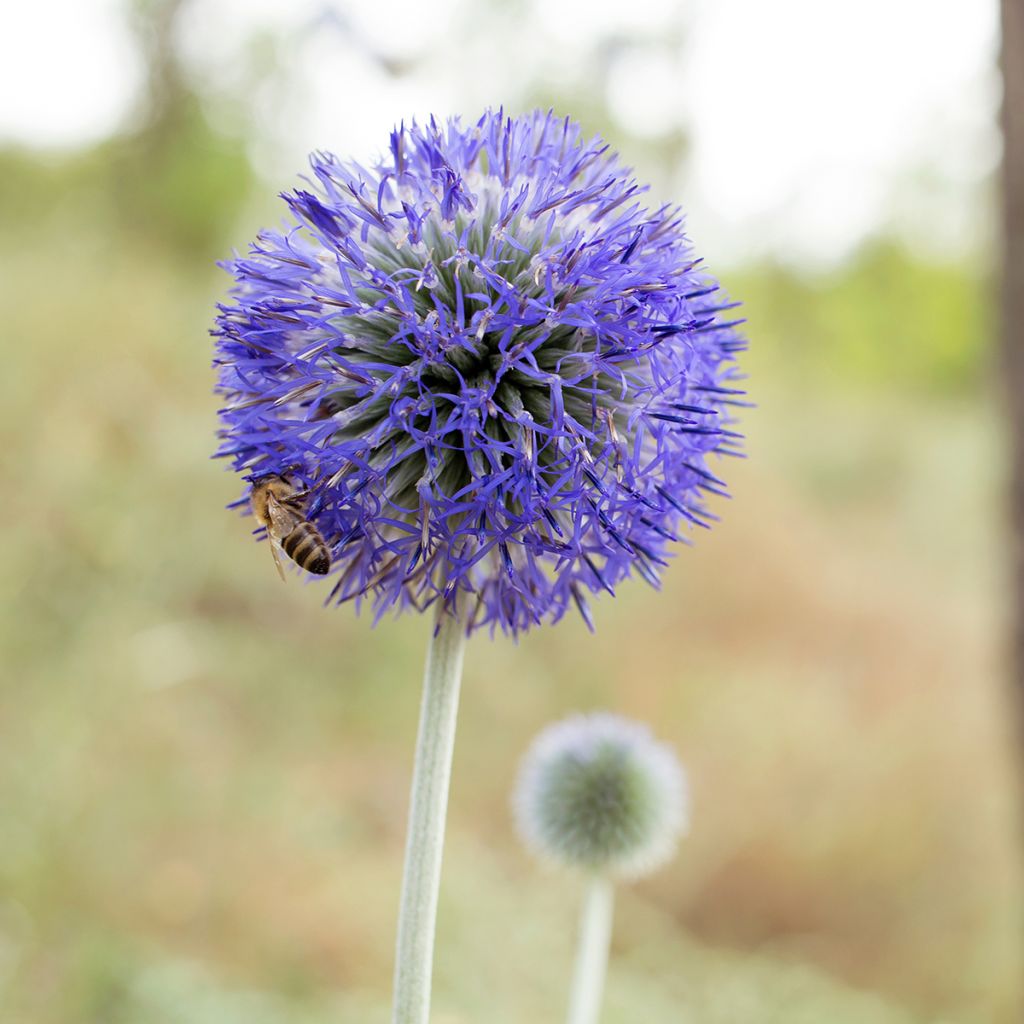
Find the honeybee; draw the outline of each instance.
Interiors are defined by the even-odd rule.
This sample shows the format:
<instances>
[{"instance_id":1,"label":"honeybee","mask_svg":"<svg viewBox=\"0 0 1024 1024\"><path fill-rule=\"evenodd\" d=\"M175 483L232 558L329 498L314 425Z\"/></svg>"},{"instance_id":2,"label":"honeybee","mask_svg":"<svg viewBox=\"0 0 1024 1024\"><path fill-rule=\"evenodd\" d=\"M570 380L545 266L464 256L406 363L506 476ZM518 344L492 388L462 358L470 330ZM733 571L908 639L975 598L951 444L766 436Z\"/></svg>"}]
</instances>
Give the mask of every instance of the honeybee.
<instances>
[{"instance_id":1,"label":"honeybee","mask_svg":"<svg viewBox=\"0 0 1024 1024\"><path fill-rule=\"evenodd\" d=\"M253 513L258 522L266 528L273 558L282 581L285 577L277 550L279 546L300 567L313 574L324 575L329 572L331 562L329 549L318 528L306 519L306 502L310 490L300 489L287 477L277 473L252 477L250 499Z\"/></svg>"}]
</instances>

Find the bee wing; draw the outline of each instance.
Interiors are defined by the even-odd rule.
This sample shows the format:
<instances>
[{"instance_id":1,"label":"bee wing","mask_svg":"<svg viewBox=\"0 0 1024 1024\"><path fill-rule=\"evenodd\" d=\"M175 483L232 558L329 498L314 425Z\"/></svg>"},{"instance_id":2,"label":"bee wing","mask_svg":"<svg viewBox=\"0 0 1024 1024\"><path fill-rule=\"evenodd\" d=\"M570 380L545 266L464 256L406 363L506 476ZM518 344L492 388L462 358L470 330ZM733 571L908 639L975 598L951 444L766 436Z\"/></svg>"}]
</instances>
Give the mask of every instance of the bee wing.
<instances>
[{"instance_id":1,"label":"bee wing","mask_svg":"<svg viewBox=\"0 0 1024 1024\"><path fill-rule=\"evenodd\" d=\"M278 551L278 547L283 538L291 532L300 520L298 514L286 504L281 502L272 492L267 495L267 512L270 520L268 532L268 539L276 566L281 579L285 581L285 575Z\"/></svg>"},{"instance_id":2,"label":"bee wing","mask_svg":"<svg viewBox=\"0 0 1024 1024\"><path fill-rule=\"evenodd\" d=\"M277 571L282 581L286 581L286 577L284 572L278 552L278 543L274 536L268 534L268 541Z\"/></svg>"},{"instance_id":3,"label":"bee wing","mask_svg":"<svg viewBox=\"0 0 1024 1024\"><path fill-rule=\"evenodd\" d=\"M283 502L271 493L268 497L268 515L270 519L270 533L280 541L291 532L302 519L301 515L288 503Z\"/></svg>"}]
</instances>

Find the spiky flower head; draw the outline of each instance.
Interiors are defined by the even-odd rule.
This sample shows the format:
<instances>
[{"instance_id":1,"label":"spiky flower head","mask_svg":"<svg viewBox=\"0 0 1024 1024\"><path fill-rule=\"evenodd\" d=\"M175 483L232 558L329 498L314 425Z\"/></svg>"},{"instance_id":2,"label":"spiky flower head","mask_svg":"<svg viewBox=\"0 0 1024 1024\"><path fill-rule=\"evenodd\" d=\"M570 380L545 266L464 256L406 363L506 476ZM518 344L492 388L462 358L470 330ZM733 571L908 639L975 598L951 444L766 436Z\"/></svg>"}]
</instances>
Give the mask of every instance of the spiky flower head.
<instances>
[{"instance_id":1,"label":"spiky flower head","mask_svg":"<svg viewBox=\"0 0 1024 1024\"><path fill-rule=\"evenodd\" d=\"M672 749L656 741L647 726L607 713L574 716L548 727L539 735L523 759L513 801L517 825L525 844L543 859L567 866L632 879L656 869L670 858L688 822L688 799L685 775Z\"/></svg>"},{"instance_id":2,"label":"spiky flower head","mask_svg":"<svg viewBox=\"0 0 1024 1024\"><path fill-rule=\"evenodd\" d=\"M726 406L738 403L734 354L744 346L717 285L690 248L678 209L641 205L642 189L601 140L584 138L576 124L542 112L508 119L499 110L466 127L458 119L394 130L387 156L370 168L315 152L307 185L283 196L291 213L282 230L262 232L247 254L224 264L235 278L231 302L221 306L215 331L223 454L246 476L286 473L311 495L307 513L332 549L335 601L371 599L378 613L442 601L472 630L485 624L514 634L576 606L591 626L586 593L612 589L634 570L654 586L679 527L709 525L702 497L725 486L708 464L713 455L737 454Z\"/></svg>"}]
</instances>

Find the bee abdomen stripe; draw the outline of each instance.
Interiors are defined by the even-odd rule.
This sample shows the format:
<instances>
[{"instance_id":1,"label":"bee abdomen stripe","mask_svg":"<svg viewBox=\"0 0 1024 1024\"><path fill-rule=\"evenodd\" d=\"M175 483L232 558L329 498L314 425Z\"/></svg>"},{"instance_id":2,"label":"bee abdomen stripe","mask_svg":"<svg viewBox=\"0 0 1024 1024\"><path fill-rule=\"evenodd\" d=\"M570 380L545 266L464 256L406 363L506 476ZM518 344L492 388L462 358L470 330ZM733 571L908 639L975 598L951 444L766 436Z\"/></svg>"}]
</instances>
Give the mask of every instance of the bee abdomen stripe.
<instances>
[{"instance_id":1,"label":"bee abdomen stripe","mask_svg":"<svg viewBox=\"0 0 1024 1024\"><path fill-rule=\"evenodd\" d=\"M316 531L310 528L304 529L299 528L294 530L285 538L284 547L287 554L300 565L304 564L308 556L324 545Z\"/></svg>"},{"instance_id":2,"label":"bee abdomen stripe","mask_svg":"<svg viewBox=\"0 0 1024 1024\"><path fill-rule=\"evenodd\" d=\"M305 539L305 533L301 528L297 527L281 539L281 546L290 557L294 557L294 552L297 548Z\"/></svg>"}]
</instances>

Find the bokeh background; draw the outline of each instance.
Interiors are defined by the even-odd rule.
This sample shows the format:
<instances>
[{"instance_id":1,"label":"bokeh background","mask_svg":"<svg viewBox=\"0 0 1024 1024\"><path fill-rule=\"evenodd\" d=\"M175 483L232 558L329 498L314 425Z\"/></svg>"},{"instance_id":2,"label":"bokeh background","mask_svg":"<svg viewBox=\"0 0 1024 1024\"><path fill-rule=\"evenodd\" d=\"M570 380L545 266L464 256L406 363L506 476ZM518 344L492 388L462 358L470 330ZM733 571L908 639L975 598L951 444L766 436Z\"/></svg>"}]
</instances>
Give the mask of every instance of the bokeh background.
<instances>
[{"instance_id":1,"label":"bokeh background","mask_svg":"<svg viewBox=\"0 0 1024 1024\"><path fill-rule=\"evenodd\" d=\"M238 485L210 456L215 420L208 328L227 279L213 263L284 212L275 192L293 185L312 147L370 158L402 117L554 106L618 146L660 199L682 202L698 249L746 308L752 349L746 361L758 407L744 415L750 460L725 467L734 492L719 526L676 559L660 595L637 583L598 605L596 637L573 620L512 642L475 638L468 652L440 915L435 1021L558 1022L563 1013L579 893L574 883L532 865L513 837L507 803L518 757L540 726L570 710L606 707L651 721L688 764L694 793L693 831L674 865L620 897L606 1021L873 1024L1020 1021L1024 954L1018 770L1004 640L1009 606L1002 507L1006 454L994 359L999 85L995 0L776 0L326 2L322 0L42 0L6 10L0 44L0 454L5 470L0 556L0 1014L3 1024L307 1024L386 1021L407 797L427 621L370 621L321 606L321 588L280 582L245 520L224 510Z\"/></svg>"}]
</instances>

